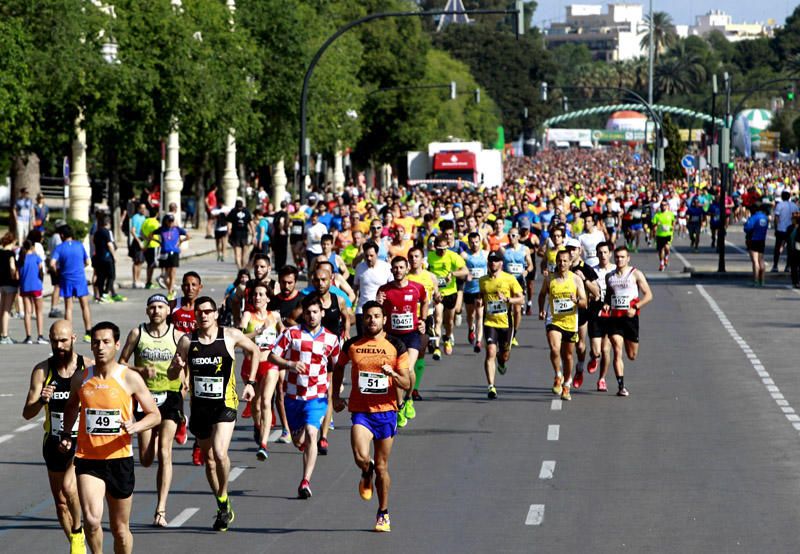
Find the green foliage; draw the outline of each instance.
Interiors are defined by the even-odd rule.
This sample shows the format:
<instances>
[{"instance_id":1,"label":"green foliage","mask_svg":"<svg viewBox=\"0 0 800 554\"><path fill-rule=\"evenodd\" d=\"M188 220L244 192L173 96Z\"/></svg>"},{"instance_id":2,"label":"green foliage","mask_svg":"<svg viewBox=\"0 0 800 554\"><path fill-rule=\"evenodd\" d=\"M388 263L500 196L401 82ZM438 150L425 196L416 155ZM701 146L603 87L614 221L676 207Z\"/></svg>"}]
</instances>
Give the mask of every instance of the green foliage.
<instances>
[{"instance_id":1,"label":"green foliage","mask_svg":"<svg viewBox=\"0 0 800 554\"><path fill-rule=\"evenodd\" d=\"M685 146L681 140L678 126L673 123L669 114L664 114L662 118L663 122L663 131L664 137L669 142L664 154L665 165L664 170L664 177L668 180L684 178L684 174L680 162L685 153Z\"/></svg>"},{"instance_id":2,"label":"green foliage","mask_svg":"<svg viewBox=\"0 0 800 554\"><path fill-rule=\"evenodd\" d=\"M30 96L31 76L26 53L30 52L30 40L19 18L4 18L0 15L0 115L0 152L23 148L28 143L34 116L32 109Z\"/></svg>"},{"instance_id":3,"label":"green foliage","mask_svg":"<svg viewBox=\"0 0 800 554\"><path fill-rule=\"evenodd\" d=\"M673 21L670 15L665 12L658 11L652 13L652 30L654 49L654 56L657 60L662 52L673 45L677 39L677 35ZM640 47L644 50L649 49L650 37L650 15L646 14L644 20L648 30L644 34L640 42Z\"/></svg>"}]
</instances>

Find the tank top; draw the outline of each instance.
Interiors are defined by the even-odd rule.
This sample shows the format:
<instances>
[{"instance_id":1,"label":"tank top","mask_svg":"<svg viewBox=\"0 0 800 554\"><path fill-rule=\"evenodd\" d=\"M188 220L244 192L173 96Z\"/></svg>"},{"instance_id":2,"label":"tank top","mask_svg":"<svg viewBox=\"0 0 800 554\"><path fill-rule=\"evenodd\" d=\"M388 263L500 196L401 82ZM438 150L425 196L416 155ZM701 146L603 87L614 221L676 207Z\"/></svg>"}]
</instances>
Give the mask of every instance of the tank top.
<instances>
[{"instance_id":1,"label":"tank top","mask_svg":"<svg viewBox=\"0 0 800 554\"><path fill-rule=\"evenodd\" d=\"M329 292L330 302L331 300L330 306L323 308L323 314L321 324L328 330L338 336L342 336L342 327L341 312L338 301L338 297L332 293Z\"/></svg>"},{"instance_id":2,"label":"tank top","mask_svg":"<svg viewBox=\"0 0 800 554\"><path fill-rule=\"evenodd\" d=\"M519 243L516 248L512 248L510 245L504 249L504 260L503 265L504 271L516 277L523 275L526 267L526 262L525 247Z\"/></svg>"},{"instance_id":3,"label":"tank top","mask_svg":"<svg viewBox=\"0 0 800 554\"><path fill-rule=\"evenodd\" d=\"M238 408L238 397L236 391L236 383L233 369L234 361L226 346L224 338L224 327L220 326L216 338L209 344L204 344L199 341L197 330L191 333L188 360L190 375L191 404L193 408L198 407L212 407L223 406L233 409Z\"/></svg>"},{"instance_id":4,"label":"tank top","mask_svg":"<svg viewBox=\"0 0 800 554\"><path fill-rule=\"evenodd\" d=\"M274 320L271 325L267 326L258 334L253 339L257 346L263 351L270 350L277 340L277 326ZM269 320L258 317L257 312L250 312L250 318L247 325L244 330L244 333L252 333L267 322ZM280 318L280 313L272 314L273 319Z\"/></svg>"},{"instance_id":5,"label":"tank top","mask_svg":"<svg viewBox=\"0 0 800 554\"><path fill-rule=\"evenodd\" d=\"M612 317L625 317L629 308L635 305L638 300L638 287L634 274L635 268L631 267L629 271L625 274L620 274L617 269L611 272L608 276L608 285L611 289L610 305Z\"/></svg>"},{"instance_id":6,"label":"tank top","mask_svg":"<svg viewBox=\"0 0 800 554\"><path fill-rule=\"evenodd\" d=\"M122 429L122 423L133 419L132 398L123 385L127 368L118 364L105 379L94 374L95 366L91 366L85 370L79 393L81 408L77 444L76 457L85 459L104 460L132 457L132 436Z\"/></svg>"},{"instance_id":7,"label":"tank top","mask_svg":"<svg viewBox=\"0 0 800 554\"><path fill-rule=\"evenodd\" d=\"M52 356L47 362L47 372L43 386L46 387L50 385L54 385L54 391L49 402L45 406L45 418L43 423L45 434L45 440L49 436L58 436L63 430L63 421L65 408L70 395L72 376L64 378L60 376L55 366ZM77 358L75 372L82 372L85 368L85 363L82 355L78 355ZM73 439L77 434L79 420L76 420L72 433Z\"/></svg>"},{"instance_id":8,"label":"tank top","mask_svg":"<svg viewBox=\"0 0 800 554\"><path fill-rule=\"evenodd\" d=\"M17 286L18 282L14 278L14 276L11 270L10 262L13 257L14 259L14 251L3 248L0 248L0 286Z\"/></svg>"},{"instance_id":9,"label":"tank top","mask_svg":"<svg viewBox=\"0 0 800 554\"><path fill-rule=\"evenodd\" d=\"M549 315L547 323L554 325L566 331L574 332L578 330L578 311L577 304L572 299L572 297L577 297L577 286L574 279L575 275L569 270L563 280L559 280L554 276L550 279L549 288Z\"/></svg>"},{"instance_id":10,"label":"tank top","mask_svg":"<svg viewBox=\"0 0 800 554\"><path fill-rule=\"evenodd\" d=\"M157 405L161 406L166 398L166 391L180 391L183 381L179 378L172 380L168 378L167 373L177 349L177 345L174 336L175 325L170 324L165 334L160 337L155 337L148 332L145 324L139 324L140 335L134 351L134 364L138 367L149 365L154 366L156 370L156 377L145 380L148 389L152 392Z\"/></svg>"},{"instance_id":11,"label":"tank top","mask_svg":"<svg viewBox=\"0 0 800 554\"><path fill-rule=\"evenodd\" d=\"M488 259L485 251L480 250L476 253L472 253L471 251L467 251L466 261L466 265L472 278L472 281L466 281L464 287L464 292L470 294L477 294L479 291L479 279L488 273Z\"/></svg>"},{"instance_id":12,"label":"tank top","mask_svg":"<svg viewBox=\"0 0 800 554\"><path fill-rule=\"evenodd\" d=\"M177 330L184 333L189 333L197 328L196 320L194 310L185 307L182 302L183 297L179 297L171 313L171 321Z\"/></svg>"}]
</instances>

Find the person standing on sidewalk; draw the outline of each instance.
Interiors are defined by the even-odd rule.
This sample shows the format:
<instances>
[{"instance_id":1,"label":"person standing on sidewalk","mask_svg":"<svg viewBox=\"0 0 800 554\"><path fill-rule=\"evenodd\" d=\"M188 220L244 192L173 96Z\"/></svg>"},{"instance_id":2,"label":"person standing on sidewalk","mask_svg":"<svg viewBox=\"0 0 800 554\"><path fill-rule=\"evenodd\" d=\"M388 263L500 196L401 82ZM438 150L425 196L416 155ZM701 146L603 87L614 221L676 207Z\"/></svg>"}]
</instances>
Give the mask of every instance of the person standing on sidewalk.
<instances>
[{"instance_id":1,"label":"person standing on sidewalk","mask_svg":"<svg viewBox=\"0 0 800 554\"><path fill-rule=\"evenodd\" d=\"M778 267L782 251L787 242L790 227L792 223L793 214L800 210L796 204L790 200L790 191L784 190L781 194L781 200L778 201L774 209L774 217L775 243L773 253L773 263L771 272L779 272ZM787 257L787 262L784 271L789 271L789 262Z\"/></svg>"},{"instance_id":2,"label":"person standing on sidewalk","mask_svg":"<svg viewBox=\"0 0 800 554\"><path fill-rule=\"evenodd\" d=\"M752 214L744 224L744 229L746 240L746 244L752 265L754 286L764 286L765 276L765 266L764 257L766 238L768 233L769 219L767 213L769 209L767 204L761 204L750 207Z\"/></svg>"},{"instance_id":3,"label":"person standing on sidewalk","mask_svg":"<svg viewBox=\"0 0 800 554\"><path fill-rule=\"evenodd\" d=\"M14 249L15 251L16 238L12 232L7 232L0 240L0 344L14 344L14 340L8 336L9 321L16 296L18 291L17 268Z\"/></svg>"},{"instance_id":4,"label":"person standing on sidewalk","mask_svg":"<svg viewBox=\"0 0 800 554\"><path fill-rule=\"evenodd\" d=\"M141 266L145 262L144 247L144 238L142 234L142 227L147 218L148 212L145 204L141 203L138 206L138 211L129 218L128 254L132 261L132 288L136 289L144 287L144 283L140 283Z\"/></svg>"},{"instance_id":5,"label":"person standing on sidewalk","mask_svg":"<svg viewBox=\"0 0 800 554\"><path fill-rule=\"evenodd\" d=\"M16 200L12 209L12 215L16 224L16 236L19 241L24 240L31 228L33 213L34 202L29 196L26 188L21 188L19 192L20 196Z\"/></svg>"},{"instance_id":6,"label":"person standing on sidewalk","mask_svg":"<svg viewBox=\"0 0 800 554\"><path fill-rule=\"evenodd\" d=\"M792 285L796 288L800 288L800 211L792 213L792 225L788 230L788 259L791 272L791 279Z\"/></svg>"},{"instance_id":7,"label":"person standing on sidewalk","mask_svg":"<svg viewBox=\"0 0 800 554\"><path fill-rule=\"evenodd\" d=\"M228 229L228 239L234 253L234 260L238 269L244 269L247 263L247 247L249 242L248 237L253 231L252 215L249 210L245 207L243 199L238 198L233 209L229 211L226 218Z\"/></svg>"},{"instance_id":8,"label":"person standing on sidewalk","mask_svg":"<svg viewBox=\"0 0 800 554\"><path fill-rule=\"evenodd\" d=\"M208 239L213 238L212 231L216 219L212 214L213 211L219 207L216 194L217 190L216 184L211 184L209 190L204 199L207 220L206 227L206 238Z\"/></svg>"},{"instance_id":9,"label":"person standing on sidewalk","mask_svg":"<svg viewBox=\"0 0 800 554\"><path fill-rule=\"evenodd\" d=\"M85 330L83 341L87 343L91 341L89 333L91 326L91 315L89 307L89 292L84 268L89 265L89 256L81 242L74 240L73 230L68 224L59 229L62 241L53 253L51 259L51 267L58 272L60 291L65 303L65 320L72 321L73 298L78 298L79 303L82 314Z\"/></svg>"},{"instance_id":10,"label":"person standing on sidewalk","mask_svg":"<svg viewBox=\"0 0 800 554\"><path fill-rule=\"evenodd\" d=\"M95 300L101 303L117 302L124 301L124 297L115 292L116 258L116 248L110 228L111 222L109 215L101 215L99 225L93 236L94 250L95 254L94 265L97 283L98 296Z\"/></svg>"},{"instance_id":11,"label":"person standing on sidewalk","mask_svg":"<svg viewBox=\"0 0 800 554\"><path fill-rule=\"evenodd\" d=\"M43 337L43 301L42 297L43 281L43 260L36 252L33 241L25 240L20 250L17 264L19 277L20 294L24 303L24 325L26 333L24 344L46 344L50 342ZM31 318L35 310L38 340L33 339L31 333Z\"/></svg>"}]
</instances>

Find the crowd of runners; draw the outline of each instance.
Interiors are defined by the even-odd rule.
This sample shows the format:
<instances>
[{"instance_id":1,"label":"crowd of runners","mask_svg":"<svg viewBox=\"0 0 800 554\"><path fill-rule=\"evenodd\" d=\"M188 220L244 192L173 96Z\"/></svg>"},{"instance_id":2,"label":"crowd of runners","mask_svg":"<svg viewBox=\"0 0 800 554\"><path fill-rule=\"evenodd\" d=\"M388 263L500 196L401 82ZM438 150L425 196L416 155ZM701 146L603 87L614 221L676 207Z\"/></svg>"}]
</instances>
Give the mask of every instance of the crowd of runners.
<instances>
[{"instance_id":1,"label":"crowd of runners","mask_svg":"<svg viewBox=\"0 0 800 554\"><path fill-rule=\"evenodd\" d=\"M236 516L228 492L230 443L239 417L252 417L255 458L269 460L271 428L279 425L278 443L291 444L301 453L298 498L312 498L312 476L319 456L327 454L334 413L349 409L358 494L367 502L377 492L376 531L389 531L389 460L395 435L411 423L423 398L425 366L452 355L457 348L483 362L487 399L499 398L497 379L515 365L512 355L523 317L542 319L553 373L552 393L566 402L584 385L585 373L596 374L595 390L608 391L607 374L612 365L617 397L628 397L624 362L638 357L640 313L654 298L644 273L636 268L632 255L651 241L658 252L661 271L669 267L671 238L685 229L693 244L704 228L714 231L714 191L702 183L669 182L658 191L650 181L648 160L630 150L546 152L534 158L508 159L506 186L494 191L459 186L433 193L398 187L377 194L351 183L342 194L313 193L305 203L285 201L270 216L250 257L245 240L237 252L238 273L222 299L203 294L203 276L190 270L182 275L179 290L149 295L144 307L145 320L126 334L108 320L87 329L93 360L76 354L72 321L57 320L48 331L52 356L34 366L23 414L27 420L45 412L43 451L59 521L75 552L101 552L103 500L107 500L116 552L133 550L129 523L134 486L133 435L137 436L139 463L145 468L157 461L157 504L152 525L167 527L173 441L183 445L194 436L193 463L203 466L217 509L213 530L226 532ZM749 187L741 193L745 207L763 206L765 195L797 195L796 179L770 190L765 177L756 203ZM522 370L538 364L528 360L516 363Z\"/></svg>"}]
</instances>

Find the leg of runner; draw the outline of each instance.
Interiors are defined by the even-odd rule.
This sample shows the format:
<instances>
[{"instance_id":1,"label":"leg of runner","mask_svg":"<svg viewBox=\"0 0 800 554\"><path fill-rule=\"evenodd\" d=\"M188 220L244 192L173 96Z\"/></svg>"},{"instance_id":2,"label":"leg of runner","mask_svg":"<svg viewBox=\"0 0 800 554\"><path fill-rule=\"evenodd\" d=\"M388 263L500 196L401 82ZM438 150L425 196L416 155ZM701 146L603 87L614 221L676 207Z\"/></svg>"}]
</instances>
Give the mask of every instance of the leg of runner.
<instances>
[{"instance_id":1,"label":"leg of runner","mask_svg":"<svg viewBox=\"0 0 800 554\"><path fill-rule=\"evenodd\" d=\"M157 435L158 445L158 460L159 464L157 472L157 491L158 497L156 510L154 516L154 526L161 527L165 527L167 523L166 518L166 505L173 474L172 457L173 440L177 429L177 423L169 419L162 419Z\"/></svg>"},{"instance_id":2,"label":"leg of runner","mask_svg":"<svg viewBox=\"0 0 800 554\"><path fill-rule=\"evenodd\" d=\"M484 308L482 304L476 307L475 314L475 325L476 331L475 344L474 351L479 354L484 340L484 333L483 320Z\"/></svg>"},{"instance_id":3,"label":"leg of runner","mask_svg":"<svg viewBox=\"0 0 800 554\"><path fill-rule=\"evenodd\" d=\"M281 421L282 430L281 435L278 439L279 443L287 444L291 442L291 438L284 403L284 396L283 383L285 376L285 370L281 370L278 372L277 393L275 399L276 408Z\"/></svg>"},{"instance_id":4,"label":"leg of runner","mask_svg":"<svg viewBox=\"0 0 800 554\"><path fill-rule=\"evenodd\" d=\"M55 503L57 518L68 539L72 540L72 534L80 534L81 522L81 509L77 491L76 480L74 465L70 463L65 472L58 472L48 471L48 479L52 495Z\"/></svg>"},{"instance_id":5,"label":"leg of runner","mask_svg":"<svg viewBox=\"0 0 800 554\"><path fill-rule=\"evenodd\" d=\"M562 400L571 400L570 389L572 385L572 369L575 346L575 343L561 339L561 358L563 362L564 374L565 378L561 396Z\"/></svg>"},{"instance_id":6,"label":"leg of runner","mask_svg":"<svg viewBox=\"0 0 800 554\"><path fill-rule=\"evenodd\" d=\"M488 386L487 391L487 395L489 399L497 399L497 394L496 389L494 385L496 369L496 361L498 346L493 342L489 343L487 340L484 368Z\"/></svg>"},{"instance_id":7,"label":"leg of runner","mask_svg":"<svg viewBox=\"0 0 800 554\"><path fill-rule=\"evenodd\" d=\"M554 383L551 391L558 396L562 393L564 381L564 375L562 369L561 350L562 336L560 332L556 330L547 330L547 336L550 353L550 359L554 372Z\"/></svg>"},{"instance_id":8,"label":"leg of runner","mask_svg":"<svg viewBox=\"0 0 800 554\"><path fill-rule=\"evenodd\" d=\"M260 384L257 397L253 400L259 407L258 411L260 416L260 433L259 450L257 456L259 460L264 461L268 458L267 445L272 423L272 403L276 385L278 381L278 371L269 371L263 377Z\"/></svg>"},{"instance_id":9,"label":"leg of runner","mask_svg":"<svg viewBox=\"0 0 800 554\"><path fill-rule=\"evenodd\" d=\"M455 315L456 311L454 306L453 308L444 308L443 329L443 338L445 354L449 355L452 354L454 343L453 336L455 324Z\"/></svg>"},{"instance_id":10,"label":"leg of runner","mask_svg":"<svg viewBox=\"0 0 800 554\"><path fill-rule=\"evenodd\" d=\"M441 356L440 346L439 342L442 335L442 324L444 316L444 307L441 301L435 304L434 315L434 326L433 337L430 339L434 346L433 357L434 360L439 360Z\"/></svg>"},{"instance_id":11,"label":"leg of runner","mask_svg":"<svg viewBox=\"0 0 800 554\"><path fill-rule=\"evenodd\" d=\"M610 338L614 356L614 370L619 389L618 395L621 395L622 391L626 391L624 384L624 363L623 356L624 338L620 335L611 335Z\"/></svg>"},{"instance_id":12,"label":"leg of runner","mask_svg":"<svg viewBox=\"0 0 800 554\"><path fill-rule=\"evenodd\" d=\"M379 515L388 515L388 506L389 494L391 486L391 480L388 468L388 464L393 444L393 438L388 438L374 442L375 459L374 463L375 469L375 486L378 496L379 507L378 512Z\"/></svg>"},{"instance_id":13,"label":"leg of runner","mask_svg":"<svg viewBox=\"0 0 800 554\"><path fill-rule=\"evenodd\" d=\"M584 322L578 329L577 356L578 361L575 368L574 387L576 389L580 388L583 382L583 374L587 351L588 327L588 322Z\"/></svg>"},{"instance_id":14,"label":"leg of runner","mask_svg":"<svg viewBox=\"0 0 800 554\"><path fill-rule=\"evenodd\" d=\"M305 439L303 445L304 445L303 454L303 477L298 496L301 498L309 498L311 494L310 488L308 488L315 466L318 454L318 450L317 446L319 430L315 426L307 424L301 436ZM303 488L304 483L307 486Z\"/></svg>"},{"instance_id":15,"label":"leg of runner","mask_svg":"<svg viewBox=\"0 0 800 554\"><path fill-rule=\"evenodd\" d=\"M476 331L477 331L475 314L476 310L476 305L473 299L471 303L466 303L466 310L468 333L468 342L473 345L476 344Z\"/></svg>"},{"instance_id":16,"label":"leg of runner","mask_svg":"<svg viewBox=\"0 0 800 554\"><path fill-rule=\"evenodd\" d=\"M328 443L327 436L330 429L331 422L333 419L332 390L329 384L328 391L328 402L324 418L323 418L319 433L318 454L326 456L328 452Z\"/></svg>"},{"instance_id":17,"label":"leg of runner","mask_svg":"<svg viewBox=\"0 0 800 554\"><path fill-rule=\"evenodd\" d=\"M88 474L77 475L77 484L83 516L86 540L91 552L96 553L103 552L103 531L102 526L103 504L106 493L106 486L103 480Z\"/></svg>"},{"instance_id":18,"label":"leg of runner","mask_svg":"<svg viewBox=\"0 0 800 554\"><path fill-rule=\"evenodd\" d=\"M155 459L158 437L158 428L144 431L138 434L138 438L139 456L140 462L143 467L150 467Z\"/></svg>"},{"instance_id":19,"label":"leg of runner","mask_svg":"<svg viewBox=\"0 0 800 554\"><path fill-rule=\"evenodd\" d=\"M608 336L603 336L601 344L600 371L598 379L597 390L603 392L607 391L606 377L611 363L612 355L612 351L611 342Z\"/></svg>"},{"instance_id":20,"label":"leg of runner","mask_svg":"<svg viewBox=\"0 0 800 554\"><path fill-rule=\"evenodd\" d=\"M370 449L374 436L368 428L360 424L356 424L351 427L351 445L355 463L361 471L362 475L359 484L359 491L361 498L367 501L372 498L372 484L374 473L374 461L371 457L370 453Z\"/></svg>"},{"instance_id":21,"label":"leg of runner","mask_svg":"<svg viewBox=\"0 0 800 554\"><path fill-rule=\"evenodd\" d=\"M109 510L109 524L114 540L114 550L115 554L129 554L133 552L133 538L130 528L130 518L132 506L132 496L122 499L118 499L108 495L107 499Z\"/></svg>"},{"instance_id":22,"label":"leg of runner","mask_svg":"<svg viewBox=\"0 0 800 554\"><path fill-rule=\"evenodd\" d=\"M397 387L396 391L398 406L398 427L405 427L408 420L415 419L416 413L412 392L415 386L415 373L411 370L409 374L411 382L408 389L404 389ZM414 348L407 349L409 364L409 368L415 368L420 352Z\"/></svg>"},{"instance_id":23,"label":"leg of runner","mask_svg":"<svg viewBox=\"0 0 800 554\"><path fill-rule=\"evenodd\" d=\"M429 338L427 332L422 334L421 348L419 353L419 357L413 367L412 378L412 387L411 397L416 401L422 399L418 392L425 370L425 354L428 346Z\"/></svg>"}]
</instances>

